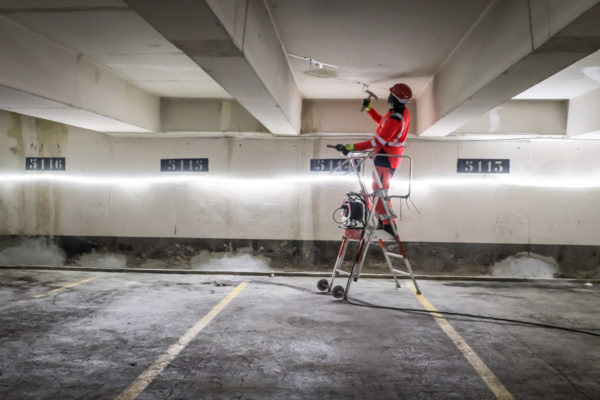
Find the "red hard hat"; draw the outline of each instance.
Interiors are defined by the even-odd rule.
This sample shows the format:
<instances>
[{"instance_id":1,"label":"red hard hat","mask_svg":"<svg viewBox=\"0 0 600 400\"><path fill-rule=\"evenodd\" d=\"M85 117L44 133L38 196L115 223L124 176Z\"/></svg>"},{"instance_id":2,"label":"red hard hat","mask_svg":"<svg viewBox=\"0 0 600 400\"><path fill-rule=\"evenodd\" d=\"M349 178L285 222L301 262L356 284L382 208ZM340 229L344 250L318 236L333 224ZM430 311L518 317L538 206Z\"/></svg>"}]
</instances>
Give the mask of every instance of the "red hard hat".
<instances>
[{"instance_id":1,"label":"red hard hat","mask_svg":"<svg viewBox=\"0 0 600 400\"><path fill-rule=\"evenodd\" d=\"M389 89L392 94L400 101L406 102L412 98L412 91L408 85L402 83L398 83Z\"/></svg>"}]
</instances>

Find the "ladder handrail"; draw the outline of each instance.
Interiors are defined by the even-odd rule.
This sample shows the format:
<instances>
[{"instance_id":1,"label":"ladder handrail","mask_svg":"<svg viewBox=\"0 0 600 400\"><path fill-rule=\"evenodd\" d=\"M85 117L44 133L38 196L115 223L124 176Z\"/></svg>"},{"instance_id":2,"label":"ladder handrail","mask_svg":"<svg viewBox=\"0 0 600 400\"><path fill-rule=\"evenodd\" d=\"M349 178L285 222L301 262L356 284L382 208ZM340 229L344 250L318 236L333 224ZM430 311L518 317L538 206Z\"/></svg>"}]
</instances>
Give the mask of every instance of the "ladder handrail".
<instances>
[{"instance_id":1,"label":"ladder handrail","mask_svg":"<svg viewBox=\"0 0 600 400\"><path fill-rule=\"evenodd\" d=\"M389 195L388 198L395 198L408 199L411 194L413 171L413 159L409 156L403 155L383 154L379 154L372 150L363 152L359 151L350 152L346 155L349 164L361 181L362 177L358 175L361 171L364 175L364 168L360 167L370 159L373 168L374 170L374 157L378 156L389 157L393 157L407 159L409 163L408 180L408 189L406 194L400 195ZM330 174L334 173L344 165L347 163L344 163L330 172ZM356 160L361 160L360 162L356 163ZM373 195L368 193L365 192L366 195Z\"/></svg>"}]
</instances>

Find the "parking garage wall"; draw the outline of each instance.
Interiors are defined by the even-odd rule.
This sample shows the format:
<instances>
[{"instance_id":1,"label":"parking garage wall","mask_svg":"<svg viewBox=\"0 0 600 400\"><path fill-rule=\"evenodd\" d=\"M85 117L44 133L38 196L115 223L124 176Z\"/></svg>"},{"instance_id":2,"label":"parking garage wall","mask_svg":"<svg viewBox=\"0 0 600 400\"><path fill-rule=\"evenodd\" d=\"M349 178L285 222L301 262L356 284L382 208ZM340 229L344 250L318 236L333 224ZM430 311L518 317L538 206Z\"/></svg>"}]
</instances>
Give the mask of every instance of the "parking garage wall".
<instances>
[{"instance_id":1,"label":"parking garage wall","mask_svg":"<svg viewBox=\"0 0 600 400\"><path fill-rule=\"evenodd\" d=\"M325 145L358 140L310 137L261 139L239 138L161 137L111 136L43 120L2 111L0 115L0 236L20 235L74 237L239 239L288 241L338 241L342 233L331 217L347 192L359 189L351 175L330 174L325 171L311 171L311 161L341 158ZM394 200L394 207L401 209L400 235L406 242L429 243L575 245L600 246L600 214L597 207L600 196L600 142L569 140L511 140L477 141L410 139L405 152L414 163L410 202ZM30 157L64 158L65 169L30 170L32 161ZM407 191L409 161L405 160L392 182L393 194L403 194ZM496 160L506 160L502 171L485 170ZM475 170L467 171L459 159L472 161ZM180 164L185 171L174 171Z\"/></svg>"}]
</instances>

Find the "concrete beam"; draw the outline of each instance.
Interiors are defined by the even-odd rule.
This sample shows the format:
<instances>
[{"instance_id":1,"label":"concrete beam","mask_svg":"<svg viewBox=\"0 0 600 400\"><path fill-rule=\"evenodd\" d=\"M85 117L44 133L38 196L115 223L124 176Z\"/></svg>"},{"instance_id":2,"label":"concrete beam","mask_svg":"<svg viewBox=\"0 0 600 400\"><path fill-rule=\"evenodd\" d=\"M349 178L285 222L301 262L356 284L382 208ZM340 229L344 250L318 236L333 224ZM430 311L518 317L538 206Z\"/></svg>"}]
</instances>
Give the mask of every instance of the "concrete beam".
<instances>
[{"instance_id":1,"label":"concrete beam","mask_svg":"<svg viewBox=\"0 0 600 400\"><path fill-rule=\"evenodd\" d=\"M242 132L263 133L267 132L266 128L263 126L236 101L228 100L196 99L180 98L161 98L161 112L162 132L205 132L238 133Z\"/></svg>"},{"instance_id":2,"label":"concrete beam","mask_svg":"<svg viewBox=\"0 0 600 400\"><path fill-rule=\"evenodd\" d=\"M418 98L418 133L423 136L444 136L454 131L470 120L505 102L521 92L598 49L600 45L600 7L597 0L580 0L565 2L534 2L523 0L494 0L444 63L425 90Z\"/></svg>"},{"instance_id":3,"label":"concrete beam","mask_svg":"<svg viewBox=\"0 0 600 400\"><path fill-rule=\"evenodd\" d=\"M525 134L548 135L565 135L567 123L568 101L564 100L511 100L474 119L457 129L454 133L459 134Z\"/></svg>"},{"instance_id":4,"label":"concrete beam","mask_svg":"<svg viewBox=\"0 0 600 400\"><path fill-rule=\"evenodd\" d=\"M305 99L303 103L302 126L302 133L365 134L373 134L377 126L366 112L361 113L362 100L345 100L313 99L309 100ZM372 105L383 116L388 109L387 100L373 100ZM408 106L411 117L416 116L416 102L410 102ZM409 133L414 134L416 131L415 124L411 122L409 129Z\"/></svg>"},{"instance_id":5,"label":"concrete beam","mask_svg":"<svg viewBox=\"0 0 600 400\"><path fill-rule=\"evenodd\" d=\"M158 0L150 2L143 0L126 0L127 4L137 12L166 38L190 57L261 123L274 134L298 134L300 130L301 97L267 8L262 0L235 0L207 1L182 0L175 2L168 0Z\"/></svg>"},{"instance_id":6,"label":"concrete beam","mask_svg":"<svg viewBox=\"0 0 600 400\"><path fill-rule=\"evenodd\" d=\"M573 99L569 100L569 113L567 127L567 136L573 136L582 135L600 137L600 115L599 111L600 97L600 88Z\"/></svg>"},{"instance_id":7,"label":"concrete beam","mask_svg":"<svg viewBox=\"0 0 600 400\"><path fill-rule=\"evenodd\" d=\"M159 129L159 99L90 61L84 57L0 15L0 72L0 107L7 110L51 120L92 130L110 132L151 132Z\"/></svg>"}]
</instances>

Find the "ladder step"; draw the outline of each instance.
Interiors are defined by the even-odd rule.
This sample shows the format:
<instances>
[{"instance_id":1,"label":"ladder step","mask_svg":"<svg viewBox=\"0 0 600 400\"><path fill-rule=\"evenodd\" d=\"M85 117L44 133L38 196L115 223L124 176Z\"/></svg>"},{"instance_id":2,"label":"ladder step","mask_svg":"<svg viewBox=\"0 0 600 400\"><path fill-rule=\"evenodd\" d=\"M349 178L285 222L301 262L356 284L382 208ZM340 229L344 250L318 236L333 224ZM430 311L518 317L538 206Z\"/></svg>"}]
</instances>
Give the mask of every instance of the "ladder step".
<instances>
[{"instance_id":1,"label":"ladder step","mask_svg":"<svg viewBox=\"0 0 600 400\"><path fill-rule=\"evenodd\" d=\"M405 259L404 258L402 255L389 252L386 252L387 255L393 257L401 259Z\"/></svg>"},{"instance_id":2,"label":"ladder step","mask_svg":"<svg viewBox=\"0 0 600 400\"><path fill-rule=\"evenodd\" d=\"M402 275L409 276L410 276L410 273L403 271L395 269L393 269L394 272Z\"/></svg>"},{"instance_id":3,"label":"ladder step","mask_svg":"<svg viewBox=\"0 0 600 400\"><path fill-rule=\"evenodd\" d=\"M338 269L337 269L334 271L338 274L345 276L349 276L350 274L351 273Z\"/></svg>"}]
</instances>

